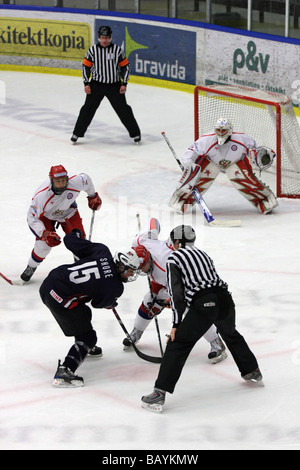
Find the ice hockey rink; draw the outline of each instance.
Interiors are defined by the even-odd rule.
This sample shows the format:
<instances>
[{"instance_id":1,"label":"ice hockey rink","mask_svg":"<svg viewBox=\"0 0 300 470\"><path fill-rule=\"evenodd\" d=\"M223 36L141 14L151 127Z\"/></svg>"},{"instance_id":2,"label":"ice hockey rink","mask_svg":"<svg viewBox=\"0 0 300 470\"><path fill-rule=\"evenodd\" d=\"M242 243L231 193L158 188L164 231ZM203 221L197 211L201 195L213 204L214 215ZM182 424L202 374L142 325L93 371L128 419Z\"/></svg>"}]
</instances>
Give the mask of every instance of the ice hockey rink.
<instances>
[{"instance_id":1,"label":"ice hockey rink","mask_svg":"<svg viewBox=\"0 0 300 470\"><path fill-rule=\"evenodd\" d=\"M151 392L160 366L142 360L132 351L123 351L124 333L111 310L93 310L93 322L103 354L101 359L88 358L76 372L85 379L85 387L74 389L54 389L51 384L59 359L63 359L74 340L63 335L51 314L39 299L39 286L50 270L60 264L73 262L72 255L62 244L53 250L36 272L31 282L23 286L11 286L0 278L0 369L1 373L0 404L0 449L5 450L124 450L168 451L235 450L300 450L300 409L299 398L300 376L300 252L299 248L300 200L280 199L278 208L271 215L261 216L221 174L204 197L215 218L224 220L241 219L240 227L211 227L206 224L201 210L197 207L183 217L174 213L167 205L181 171L161 135L164 130L179 156L193 140L193 94L130 83L126 99L133 109L142 131L142 145L134 145L107 101L103 102L85 137L74 146L69 140L84 97L81 77L2 71L0 104L1 164L0 209L2 221L0 235L1 251L0 272L17 280L26 266L34 240L25 220L33 192L47 178L51 165L63 164L70 174L85 172L90 175L103 201L103 206L96 214L92 240L105 243L113 251L129 247L137 229L137 212L143 225L152 216L161 221L161 239L167 239L171 229L182 222L193 225L197 234L197 245L211 256L221 277L228 283L237 307L237 327L257 357L264 377L264 387L250 386L243 381L231 356L217 365L209 364L207 355L211 347L203 338L192 351L173 395L168 394L163 414L157 414L141 408L141 396ZM147 287L147 279L141 278L127 285L116 309L127 329L131 331L136 313ZM154 321L138 343L139 350L151 355L159 355L159 346ZM77 200L86 230L89 231L92 212L88 207L85 192ZM171 327L171 312L166 308L158 318L163 343ZM272 185L274 168L261 177Z\"/></svg>"}]
</instances>

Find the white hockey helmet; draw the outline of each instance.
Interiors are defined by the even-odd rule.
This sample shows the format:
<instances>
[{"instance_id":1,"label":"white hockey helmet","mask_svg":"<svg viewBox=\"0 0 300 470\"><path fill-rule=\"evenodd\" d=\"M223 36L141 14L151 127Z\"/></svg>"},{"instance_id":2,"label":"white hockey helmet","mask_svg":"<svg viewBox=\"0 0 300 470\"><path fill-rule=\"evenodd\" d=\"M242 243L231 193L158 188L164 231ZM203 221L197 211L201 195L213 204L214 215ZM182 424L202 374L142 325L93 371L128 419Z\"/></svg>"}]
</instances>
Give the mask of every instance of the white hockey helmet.
<instances>
[{"instance_id":1,"label":"white hockey helmet","mask_svg":"<svg viewBox=\"0 0 300 470\"><path fill-rule=\"evenodd\" d=\"M218 141L218 145L223 145L232 134L233 130L233 127L230 120L227 118L219 118L216 123L215 127L215 131Z\"/></svg>"},{"instance_id":2,"label":"white hockey helmet","mask_svg":"<svg viewBox=\"0 0 300 470\"><path fill-rule=\"evenodd\" d=\"M126 252L120 251L115 252L114 261L117 270L121 276L123 282L129 282L133 281L137 279L139 273L140 263L139 258L134 249L130 249ZM127 276L129 270L133 270L133 274L131 276Z\"/></svg>"}]
</instances>

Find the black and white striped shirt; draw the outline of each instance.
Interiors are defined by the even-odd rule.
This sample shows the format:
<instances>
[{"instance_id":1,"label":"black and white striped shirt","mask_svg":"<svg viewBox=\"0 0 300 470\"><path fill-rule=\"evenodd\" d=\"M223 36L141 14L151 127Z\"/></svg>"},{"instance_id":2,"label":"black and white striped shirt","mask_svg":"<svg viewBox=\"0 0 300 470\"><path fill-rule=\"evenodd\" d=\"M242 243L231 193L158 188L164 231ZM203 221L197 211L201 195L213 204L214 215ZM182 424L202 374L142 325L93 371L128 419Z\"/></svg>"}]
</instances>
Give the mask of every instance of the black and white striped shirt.
<instances>
[{"instance_id":1,"label":"black and white striped shirt","mask_svg":"<svg viewBox=\"0 0 300 470\"><path fill-rule=\"evenodd\" d=\"M177 326L180 322L183 315L190 306L194 295L202 290L214 287L223 287L227 288L227 284L221 279L217 273L212 259L204 252L194 246L189 246L175 251L169 257L167 263L167 278L168 288L171 300L173 313L173 323Z\"/></svg>"},{"instance_id":2,"label":"black and white striped shirt","mask_svg":"<svg viewBox=\"0 0 300 470\"><path fill-rule=\"evenodd\" d=\"M127 84L130 72L130 65L125 55L120 46L110 43L107 47L103 47L99 44L96 44L90 47L84 59L82 66L82 72L84 83L85 84L89 83L90 76L92 72L92 79L100 83L111 84L121 81L125 85Z\"/></svg>"}]
</instances>

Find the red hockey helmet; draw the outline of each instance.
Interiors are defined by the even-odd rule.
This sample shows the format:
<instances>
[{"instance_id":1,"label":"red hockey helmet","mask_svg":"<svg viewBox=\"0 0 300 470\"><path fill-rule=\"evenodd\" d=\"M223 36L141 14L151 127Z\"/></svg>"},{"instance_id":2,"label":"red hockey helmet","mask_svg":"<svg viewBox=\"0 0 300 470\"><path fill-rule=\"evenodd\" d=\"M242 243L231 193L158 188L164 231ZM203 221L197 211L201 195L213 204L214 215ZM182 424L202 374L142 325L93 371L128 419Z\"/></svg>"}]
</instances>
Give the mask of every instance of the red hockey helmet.
<instances>
[{"instance_id":1,"label":"red hockey helmet","mask_svg":"<svg viewBox=\"0 0 300 470\"><path fill-rule=\"evenodd\" d=\"M67 171L66 170L63 165L55 165L57 166L52 166L50 170L49 175L51 182L51 188L55 195L61 195L66 189L68 185L69 180ZM55 180L59 178L63 178L62 183L60 182L55 183Z\"/></svg>"},{"instance_id":2,"label":"red hockey helmet","mask_svg":"<svg viewBox=\"0 0 300 470\"><path fill-rule=\"evenodd\" d=\"M138 256L140 261L139 274L147 274L151 272L153 268L153 262L152 257L150 253L145 246L141 245L137 245L139 246L133 248Z\"/></svg>"},{"instance_id":3,"label":"red hockey helmet","mask_svg":"<svg viewBox=\"0 0 300 470\"><path fill-rule=\"evenodd\" d=\"M52 166L50 170L49 175L50 179L66 176L68 176L68 174L64 166L60 165L55 165L57 166Z\"/></svg>"}]
</instances>

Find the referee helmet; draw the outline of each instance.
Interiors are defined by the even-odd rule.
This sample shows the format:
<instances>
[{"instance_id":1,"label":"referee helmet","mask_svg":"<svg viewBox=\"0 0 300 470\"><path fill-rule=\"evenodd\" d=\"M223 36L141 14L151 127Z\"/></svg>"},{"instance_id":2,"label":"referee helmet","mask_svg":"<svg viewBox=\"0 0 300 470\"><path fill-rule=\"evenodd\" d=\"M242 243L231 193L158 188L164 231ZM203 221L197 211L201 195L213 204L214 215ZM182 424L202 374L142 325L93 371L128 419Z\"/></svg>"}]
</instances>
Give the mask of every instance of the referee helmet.
<instances>
[{"instance_id":1,"label":"referee helmet","mask_svg":"<svg viewBox=\"0 0 300 470\"><path fill-rule=\"evenodd\" d=\"M176 227L170 232L170 239L173 245L176 244L174 243L179 244L180 248L185 248L186 246L190 246L194 245L196 238L196 234L194 230L191 226L187 225L180 225Z\"/></svg>"},{"instance_id":2,"label":"referee helmet","mask_svg":"<svg viewBox=\"0 0 300 470\"><path fill-rule=\"evenodd\" d=\"M112 35L112 29L108 26L101 26L100 28L99 26L98 33L98 37L103 36L111 37Z\"/></svg>"}]
</instances>

